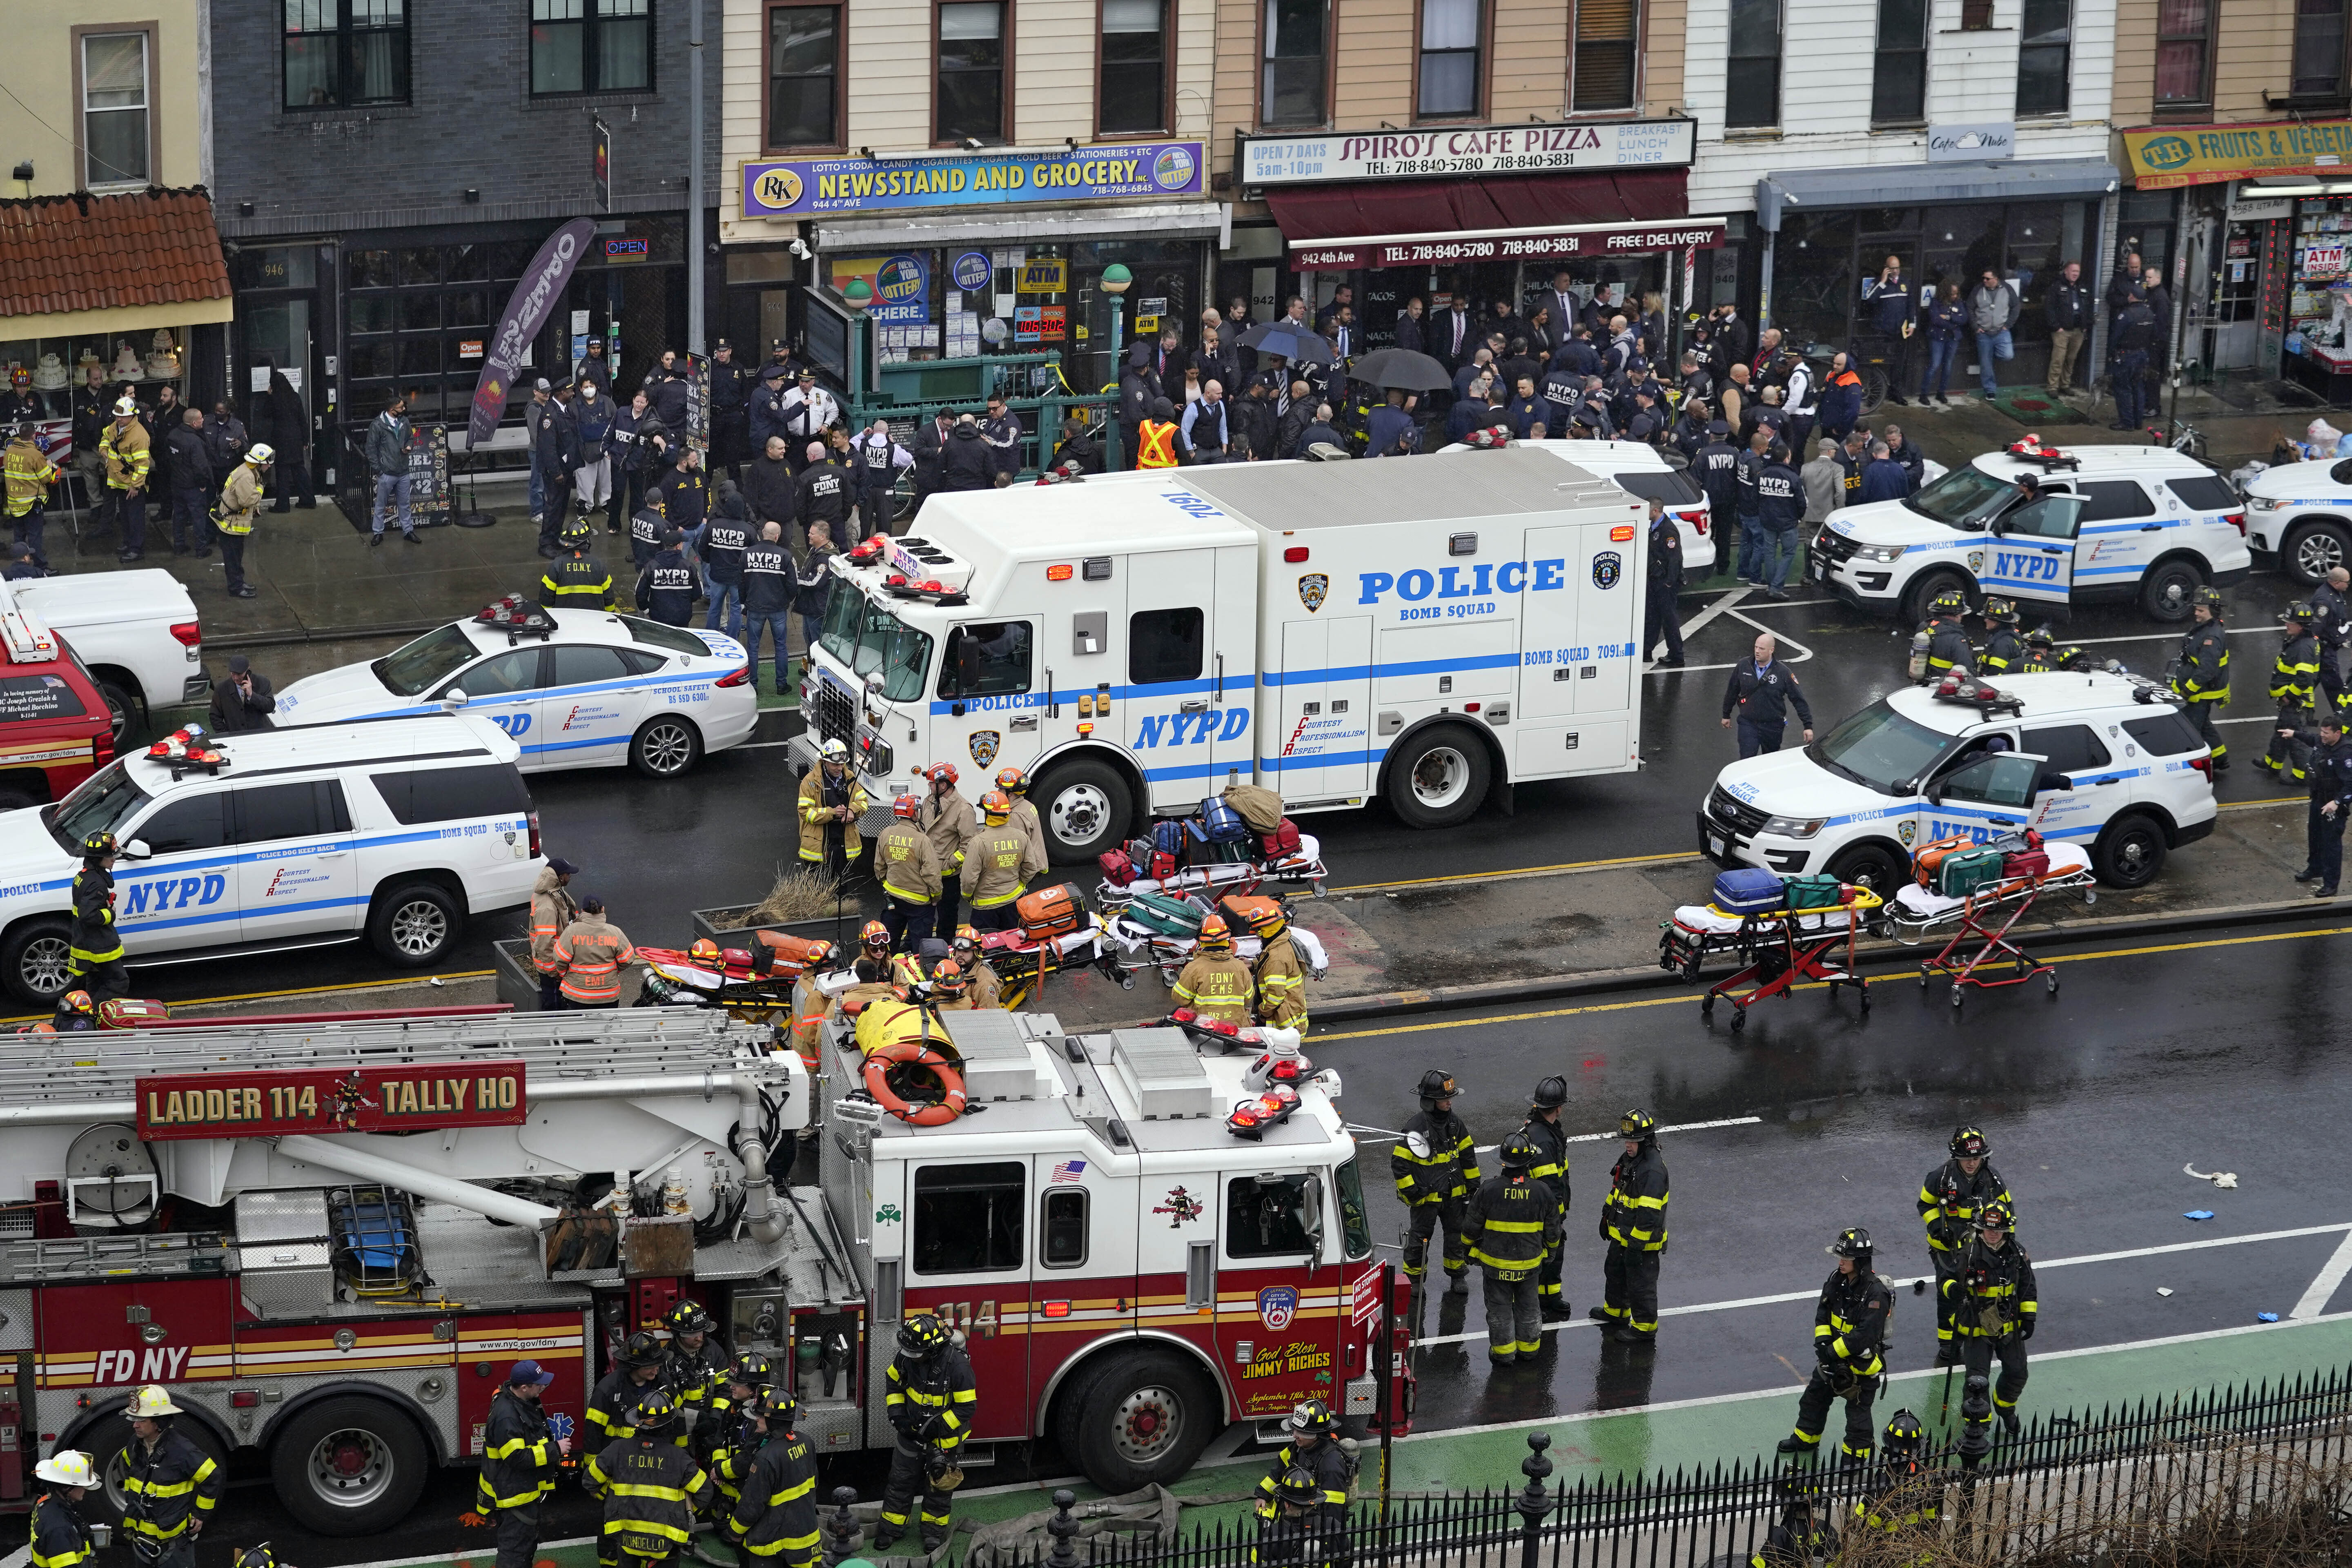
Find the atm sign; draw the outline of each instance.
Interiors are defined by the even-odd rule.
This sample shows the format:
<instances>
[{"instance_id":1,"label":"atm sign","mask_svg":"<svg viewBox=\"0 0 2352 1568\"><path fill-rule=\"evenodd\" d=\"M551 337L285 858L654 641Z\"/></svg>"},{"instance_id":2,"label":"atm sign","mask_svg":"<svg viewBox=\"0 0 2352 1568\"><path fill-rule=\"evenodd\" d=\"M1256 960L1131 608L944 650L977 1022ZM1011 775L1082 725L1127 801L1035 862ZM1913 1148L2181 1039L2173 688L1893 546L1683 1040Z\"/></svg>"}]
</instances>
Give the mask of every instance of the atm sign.
<instances>
[{"instance_id":1,"label":"atm sign","mask_svg":"<svg viewBox=\"0 0 2352 1568\"><path fill-rule=\"evenodd\" d=\"M456 1127L522 1125L525 1120L525 1063L492 1060L446 1066L430 1065L190 1074L142 1078L137 1080L137 1131L142 1141L264 1137L297 1133L407 1131Z\"/></svg>"}]
</instances>

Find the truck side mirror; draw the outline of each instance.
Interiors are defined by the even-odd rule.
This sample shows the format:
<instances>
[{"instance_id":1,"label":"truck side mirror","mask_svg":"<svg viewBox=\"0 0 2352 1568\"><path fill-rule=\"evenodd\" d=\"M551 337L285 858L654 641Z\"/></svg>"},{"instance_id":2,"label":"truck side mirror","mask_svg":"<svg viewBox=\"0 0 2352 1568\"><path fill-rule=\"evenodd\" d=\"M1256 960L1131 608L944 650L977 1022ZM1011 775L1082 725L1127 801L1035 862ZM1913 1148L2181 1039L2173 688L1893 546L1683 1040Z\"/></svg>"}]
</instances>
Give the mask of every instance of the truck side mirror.
<instances>
[{"instance_id":1,"label":"truck side mirror","mask_svg":"<svg viewBox=\"0 0 2352 1568\"><path fill-rule=\"evenodd\" d=\"M1324 1237L1324 1225L1320 1180L1312 1174L1302 1178L1299 1206L1300 1223L1311 1244L1308 1266L1310 1278L1320 1260Z\"/></svg>"}]
</instances>

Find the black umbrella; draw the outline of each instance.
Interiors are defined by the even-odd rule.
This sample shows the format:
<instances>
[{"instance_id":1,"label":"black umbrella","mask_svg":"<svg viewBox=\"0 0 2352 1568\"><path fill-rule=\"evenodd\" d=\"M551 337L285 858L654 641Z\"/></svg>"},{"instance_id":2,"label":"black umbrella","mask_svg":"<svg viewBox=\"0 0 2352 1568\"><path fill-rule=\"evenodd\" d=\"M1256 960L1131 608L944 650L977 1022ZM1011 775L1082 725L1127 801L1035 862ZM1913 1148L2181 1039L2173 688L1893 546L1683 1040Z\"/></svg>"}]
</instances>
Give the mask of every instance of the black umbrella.
<instances>
[{"instance_id":1,"label":"black umbrella","mask_svg":"<svg viewBox=\"0 0 2352 1568\"><path fill-rule=\"evenodd\" d=\"M1358 359L1349 371L1349 379L1386 390L1431 391L1450 388L1453 379L1436 358L1419 352L1384 346Z\"/></svg>"},{"instance_id":2,"label":"black umbrella","mask_svg":"<svg viewBox=\"0 0 2352 1568\"><path fill-rule=\"evenodd\" d=\"M1293 324L1286 318L1281 321L1254 326L1241 335L1240 343L1265 353L1277 354L1294 362L1334 363L1336 355L1331 344L1326 338Z\"/></svg>"}]
</instances>

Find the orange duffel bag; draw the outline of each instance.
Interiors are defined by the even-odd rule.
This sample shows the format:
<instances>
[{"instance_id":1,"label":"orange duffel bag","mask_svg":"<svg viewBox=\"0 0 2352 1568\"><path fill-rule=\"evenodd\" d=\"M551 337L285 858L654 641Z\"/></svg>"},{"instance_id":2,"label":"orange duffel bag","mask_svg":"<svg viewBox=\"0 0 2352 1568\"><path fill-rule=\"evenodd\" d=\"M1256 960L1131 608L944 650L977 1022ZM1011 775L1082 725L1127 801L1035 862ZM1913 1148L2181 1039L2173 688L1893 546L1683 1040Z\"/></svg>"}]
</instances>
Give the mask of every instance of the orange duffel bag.
<instances>
[{"instance_id":1,"label":"orange duffel bag","mask_svg":"<svg viewBox=\"0 0 2352 1568\"><path fill-rule=\"evenodd\" d=\"M1979 846L1972 837L1962 835L1937 840L1918 847L1914 852L1914 870L1919 886L1932 889L1936 884L1937 872L1944 860L1952 854L1975 848Z\"/></svg>"},{"instance_id":2,"label":"orange duffel bag","mask_svg":"<svg viewBox=\"0 0 2352 1568\"><path fill-rule=\"evenodd\" d=\"M1076 931L1084 912L1083 894L1067 883L1024 893L1016 902L1016 911L1024 937L1034 942Z\"/></svg>"}]
</instances>

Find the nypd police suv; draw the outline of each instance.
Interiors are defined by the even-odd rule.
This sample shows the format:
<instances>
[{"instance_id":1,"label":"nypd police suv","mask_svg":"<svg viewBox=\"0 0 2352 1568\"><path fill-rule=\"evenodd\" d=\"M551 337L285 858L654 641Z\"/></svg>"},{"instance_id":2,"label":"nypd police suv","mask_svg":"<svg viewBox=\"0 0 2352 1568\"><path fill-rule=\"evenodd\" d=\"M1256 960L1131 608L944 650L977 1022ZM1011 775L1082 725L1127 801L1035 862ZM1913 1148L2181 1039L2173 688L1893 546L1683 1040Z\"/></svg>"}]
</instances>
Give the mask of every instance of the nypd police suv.
<instances>
[{"instance_id":1,"label":"nypd police suv","mask_svg":"<svg viewBox=\"0 0 2352 1568\"><path fill-rule=\"evenodd\" d=\"M2352 457L2274 466L2255 476L2245 487L2247 539L2257 561L2266 563L2272 556L2290 574L2305 584L2318 584L2336 566L2352 567Z\"/></svg>"},{"instance_id":2,"label":"nypd police suv","mask_svg":"<svg viewBox=\"0 0 2352 1568\"><path fill-rule=\"evenodd\" d=\"M757 719L757 698L741 643L715 632L676 627L641 617L591 610L549 609L509 600L421 637L381 659L336 668L293 683L278 694L277 714L280 725L436 713L457 706L488 718L519 743L524 772L627 763L647 777L667 778L687 773L704 753L730 748L749 740Z\"/></svg>"}]
</instances>

